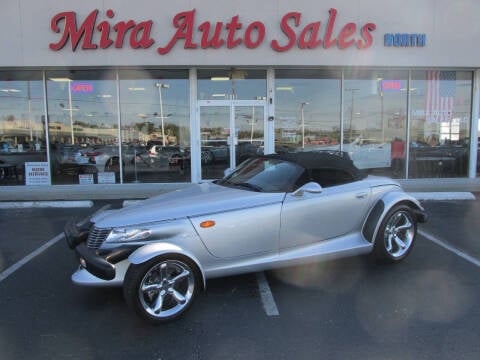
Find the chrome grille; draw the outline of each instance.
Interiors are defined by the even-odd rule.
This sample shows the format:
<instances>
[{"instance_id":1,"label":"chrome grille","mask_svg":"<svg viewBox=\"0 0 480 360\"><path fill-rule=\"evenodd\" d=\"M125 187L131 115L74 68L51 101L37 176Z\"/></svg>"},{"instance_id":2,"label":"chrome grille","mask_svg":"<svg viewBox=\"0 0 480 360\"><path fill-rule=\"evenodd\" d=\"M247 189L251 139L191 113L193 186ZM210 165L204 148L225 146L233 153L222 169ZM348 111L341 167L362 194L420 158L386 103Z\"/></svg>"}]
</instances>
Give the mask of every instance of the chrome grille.
<instances>
[{"instance_id":1,"label":"chrome grille","mask_svg":"<svg viewBox=\"0 0 480 360\"><path fill-rule=\"evenodd\" d=\"M90 232L87 241L87 247L93 249L98 249L104 241L110 232L112 230L108 229L101 229L94 227L93 227Z\"/></svg>"}]
</instances>

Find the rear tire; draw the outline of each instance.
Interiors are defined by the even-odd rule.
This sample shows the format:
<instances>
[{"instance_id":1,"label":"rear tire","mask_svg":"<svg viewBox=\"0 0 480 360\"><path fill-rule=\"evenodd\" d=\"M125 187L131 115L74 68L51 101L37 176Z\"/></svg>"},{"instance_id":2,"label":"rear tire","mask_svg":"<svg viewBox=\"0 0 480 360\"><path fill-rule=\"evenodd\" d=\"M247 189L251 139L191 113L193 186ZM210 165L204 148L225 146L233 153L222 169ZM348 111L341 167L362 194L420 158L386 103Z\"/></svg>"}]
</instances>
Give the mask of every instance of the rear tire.
<instances>
[{"instance_id":1,"label":"rear tire","mask_svg":"<svg viewBox=\"0 0 480 360\"><path fill-rule=\"evenodd\" d=\"M150 322L160 324L176 319L185 313L190 307L196 296L201 285L200 278L197 268L193 262L186 258L175 255L162 255L142 264L137 265L131 264L125 276L123 289L126 302L140 317Z\"/></svg>"},{"instance_id":2,"label":"rear tire","mask_svg":"<svg viewBox=\"0 0 480 360\"><path fill-rule=\"evenodd\" d=\"M399 204L393 207L387 214L383 220L376 237L373 251L376 261L392 263L398 262L406 258L413 248L417 232L417 221L409 206Z\"/></svg>"}]
</instances>

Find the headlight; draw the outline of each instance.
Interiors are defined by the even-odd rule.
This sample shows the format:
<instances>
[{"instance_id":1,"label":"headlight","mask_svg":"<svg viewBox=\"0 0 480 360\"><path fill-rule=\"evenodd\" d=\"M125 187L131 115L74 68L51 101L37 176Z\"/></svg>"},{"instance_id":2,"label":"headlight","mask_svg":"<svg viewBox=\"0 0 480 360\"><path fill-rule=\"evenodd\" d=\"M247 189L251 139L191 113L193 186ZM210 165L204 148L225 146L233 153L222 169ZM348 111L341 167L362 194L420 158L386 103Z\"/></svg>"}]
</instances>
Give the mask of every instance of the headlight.
<instances>
[{"instance_id":1,"label":"headlight","mask_svg":"<svg viewBox=\"0 0 480 360\"><path fill-rule=\"evenodd\" d=\"M106 242L112 243L125 242L131 242L135 241L144 240L151 236L152 231L148 229L132 228L114 228L106 238Z\"/></svg>"}]
</instances>

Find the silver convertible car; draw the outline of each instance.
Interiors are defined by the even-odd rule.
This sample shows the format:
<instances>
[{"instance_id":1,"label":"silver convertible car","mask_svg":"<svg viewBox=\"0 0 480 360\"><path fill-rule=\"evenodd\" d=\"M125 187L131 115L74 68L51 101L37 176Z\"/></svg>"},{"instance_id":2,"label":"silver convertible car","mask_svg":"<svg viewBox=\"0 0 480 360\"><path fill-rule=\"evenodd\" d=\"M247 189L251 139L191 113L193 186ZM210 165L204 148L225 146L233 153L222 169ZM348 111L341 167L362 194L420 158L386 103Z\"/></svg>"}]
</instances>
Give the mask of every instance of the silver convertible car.
<instances>
[{"instance_id":1,"label":"silver convertible car","mask_svg":"<svg viewBox=\"0 0 480 360\"><path fill-rule=\"evenodd\" d=\"M384 262L398 262L405 258L412 249L417 231L417 223L426 221L426 214L420 203L402 190L398 183L388 178L367 176L355 167L347 154L338 152L305 152L265 155L248 159L221 180L189 185L185 188L159 195L124 208L104 211L93 216L88 225L78 226L71 220L65 227L66 241L79 257L80 267L72 276L73 283L90 286L122 286L126 302L142 317L153 322L160 323L177 318L189 308L200 290L205 288L207 279L317 261L371 253L377 259Z\"/></svg>"}]
</instances>

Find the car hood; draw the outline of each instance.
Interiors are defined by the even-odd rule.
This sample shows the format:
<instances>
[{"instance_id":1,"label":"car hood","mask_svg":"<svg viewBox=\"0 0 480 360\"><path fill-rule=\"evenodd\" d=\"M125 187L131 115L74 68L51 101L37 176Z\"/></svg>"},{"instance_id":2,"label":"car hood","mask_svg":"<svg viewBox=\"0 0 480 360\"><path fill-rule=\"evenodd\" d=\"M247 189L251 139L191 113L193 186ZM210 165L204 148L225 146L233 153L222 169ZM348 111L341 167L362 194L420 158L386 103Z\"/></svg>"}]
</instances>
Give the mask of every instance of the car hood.
<instances>
[{"instance_id":1,"label":"car hood","mask_svg":"<svg viewBox=\"0 0 480 360\"><path fill-rule=\"evenodd\" d=\"M285 197L285 193L263 193L225 187L210 183L192 184L184 188L156 196L127 207L120 209L105 211L93 217L92 220L98 228L108 228L150 223L181 218L198 216L213 213L229 211L237 209L261 206L278 202L282 202Z\"/></svg>"}]
</instances>

